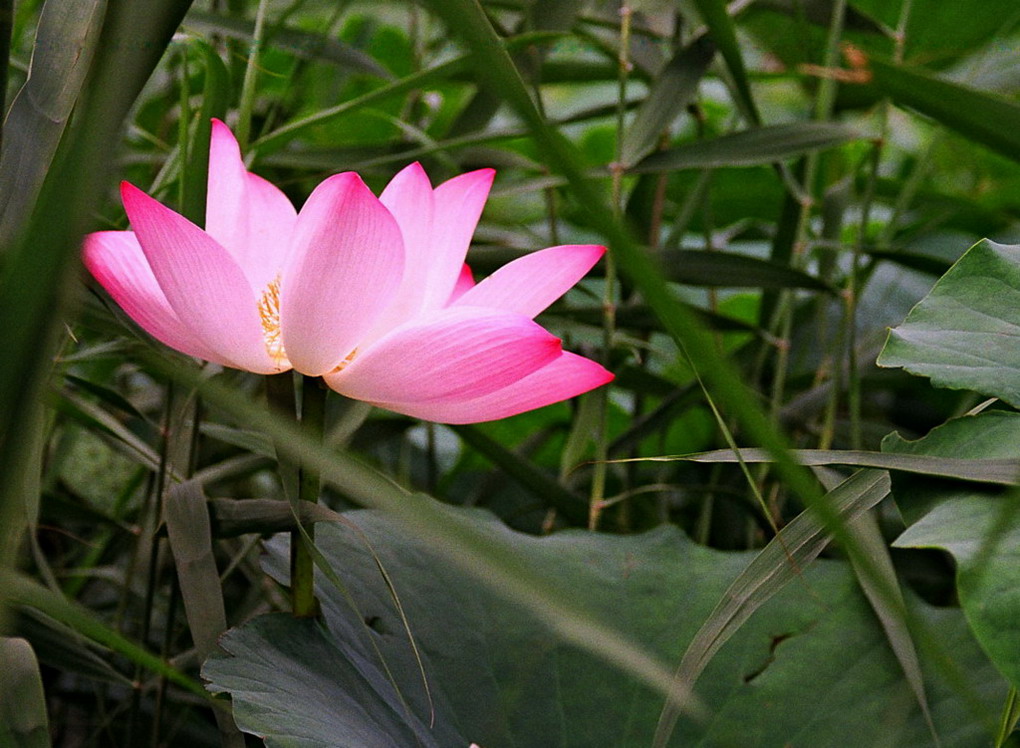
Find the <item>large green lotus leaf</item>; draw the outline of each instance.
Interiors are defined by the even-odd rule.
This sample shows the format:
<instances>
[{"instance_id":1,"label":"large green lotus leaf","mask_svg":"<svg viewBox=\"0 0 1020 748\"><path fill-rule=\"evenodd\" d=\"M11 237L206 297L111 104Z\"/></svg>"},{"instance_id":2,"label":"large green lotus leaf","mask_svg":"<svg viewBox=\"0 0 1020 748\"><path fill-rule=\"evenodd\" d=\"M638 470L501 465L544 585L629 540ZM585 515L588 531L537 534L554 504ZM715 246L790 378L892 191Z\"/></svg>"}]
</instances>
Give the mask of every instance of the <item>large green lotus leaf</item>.
<instances>
[{"instance_id":1,"label":"large green lotus leaf","mask_svg":"<svg viewBox=\"0 0 1020 748\"><path fill-rule=\"evenodd\" d=\"M630 746L650 745L663 697L603 662L558 641L542 624L442 561L441 556L375 510L347 513L353 527L318 524L316 544L347 585L358 612L328 583L319 586L324 626L279 615L256 619L221 639L228 656L208 660L204 672L214 690L231 693L239 727L269 737L268 745L414 745L415 732L422 745L461 746ZM929 746L931 740L912 694L878 622L845 562L820 561L763 607L723 647L699 679L696 690L706 717L682 716L670 744L680 746L847 745ZM515 533L484 512L450 509L501 541L512 540L524 561L561 583L564 591L671 663L675 662L729 584L751 559L750 554L721 552L698 546L672 526L626 538L571 530L541 538ZM943 745L973 746L987 740L988 724L1007 687L976 646L958 609L939 610L912 600L911 607L966 679L966 693L955 692L928 661L922 663L932 711ZM419 647L435 707L435 728L422 735L430 715L418 667L376 558L388 573ZM269 542L266 569L281 582L287 578L286 541ZM377 645L413 717L408 717L385 677L371 643Z\"/></svg>"},{"instance_id":2,"label":"large green lotus leaf","mask_svg":"<svg viewBox=\"0 0 1020 748\"><path fill-rule=\"evenodd\" d=\"M1015 406L1020 406L1020 246L1000 245L983 239L969 249L936 284L928 295L912 309L903 324L891 331L885 347L878 360L879 366L902 367L913 373L930 377L934 384L950 388L967 389L998 397Z\"/></svg>"},{"instance_id":3,"label":"large green lotus leaf","mask_svg":"<svg viewBox=\"0 0 1020 748\"><path fill-rule=\"evenodd\" d=\"M961 606L978 640L999 670L1015 685L1020 687L1020 562L1020 499L1015 492L971 484L923 479L901 475L894 478L893 493L909 528L894 542L896 546L940 548L952 554L957 564L957 587ZM1020 414L1003 411L988 411L978 415L954 419L935 429L923 439L907 442L894 434L883 441L883 451L951 457L1014 458L1020 465Z\"/></svg>"}]
</instances>

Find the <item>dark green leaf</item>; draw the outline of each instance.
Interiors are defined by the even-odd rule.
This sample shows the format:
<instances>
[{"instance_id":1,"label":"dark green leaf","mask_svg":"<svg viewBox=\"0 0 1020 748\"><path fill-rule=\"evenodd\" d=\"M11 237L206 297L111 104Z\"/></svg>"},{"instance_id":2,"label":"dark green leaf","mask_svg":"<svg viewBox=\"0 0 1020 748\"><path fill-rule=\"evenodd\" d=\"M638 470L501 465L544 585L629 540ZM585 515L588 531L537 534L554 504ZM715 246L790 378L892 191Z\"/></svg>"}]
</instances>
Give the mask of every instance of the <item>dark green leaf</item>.
<instances>
[{"instance_id":1,"label":"dark green leaf","mask_svg":"<svg viewBox=\"0 0 1020 748\"><path fill-rule=\"evenodd\" d=\"M704 39L697 39L689 45L679 50L654 80L646 98L638 109L624 136L622 148L622 165L630 167L654 149L661 134L684 108L697 92L698 85L714 56L715 47Z\"/></svg>"},{"instance_id":2,"label":"dark green leaf","mask_svg":"<svg viewBox=\"0 0 1020 748\"><path fill-rule=\"evenodd\" d=\"M707 28L710 36L718 48L732 77L735 88L736 102L750 124L759 125L761 120L752 94L742 52L738 43L734 24L724 0L692 0Z\"/></svg>"},{"instance_id":3,"label":"dark green leaf","mask_svg":"<svg viewBox=\"0 0 1020 748\"><path fill-rule=\"evenodd\" d=\"M666 250L660 254L665 275L671 280L690 285L710 287L739 287L780 289L785 288L804 288L836 294L836 290L821 280L803 271L770 261L730 252L691 250Z\"/></svg>"},{"instance_id":4,"label":"dark green leaf","mask_svg":"<svg viewBox=\"0 0 1020 748\"><path fill-rule=\"evenodd\" d=\"M872 59L870 63L874 85L897 104L914 109L972 140L983 144L1015 160L1020 161L1020 105L995 94L971 88L922 71L892 64L878 59Z\"/></svg>"},{"instance_id":5,"label":"dark green leaf","mask_svg":"<svg viewBox=\"0 0 1020 748\"><path fill-rule=\"evenodd\" d=\"M864 136L859 130L843 124L816 122L798 122L789 124L760 127L655 153L629 170L634 173L648 173L684 169L763 165L785 160L812 151L832 147Z\"/></svg>"}]
</instances>

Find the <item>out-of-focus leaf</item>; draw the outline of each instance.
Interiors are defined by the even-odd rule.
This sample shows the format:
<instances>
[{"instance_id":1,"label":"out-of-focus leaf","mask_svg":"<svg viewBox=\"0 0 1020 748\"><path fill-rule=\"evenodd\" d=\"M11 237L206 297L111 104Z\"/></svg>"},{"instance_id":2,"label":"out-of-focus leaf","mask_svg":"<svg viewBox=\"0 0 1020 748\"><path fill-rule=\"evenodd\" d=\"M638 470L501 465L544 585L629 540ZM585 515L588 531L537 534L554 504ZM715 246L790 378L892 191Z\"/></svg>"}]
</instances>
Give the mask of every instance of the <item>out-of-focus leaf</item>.
<instances>
[{"instance_id":1,"label":"out-of-focus leaf","mask_svg":"<svg viewBox=\"0 0 1020 748\"><path fill-rule=\"evenodd\" d=\"M0 329L4 329L6 365L0 368L0 439L5 439L0 454L0 486L21 482L20 472L38 470L25 453L26 446L11 436L29 422L31 409L36 407L52 366L56 339L75 284L81 237L89 227L94 206L107 187L108 170L119 142L123 120L165 49L190 3L186 0L164 0L142 4L117 0L109 3L84 92L77 105L73 122L61 141L61 156L48 172L28 225L17 243L8 244L0 273ZM3 505L9 499L5 495L0 503L0 526L10 521ZM6 559L0 551L0 572Z\"/></svg>"},{"instance_id":2,"label":"out-of-focus leaf","mask_svg":"<svg viewBox=\"0 0 1020 748\"><path fill-rule=\"evenodd\" d=\"M939 547L952 554L957 564L957 588L961 605L977 639L996 666L1016 687L1020 687L1020 631L1014 623L1020 619L1020 503L1016 491L1005 492L945 482L924 481L904 476L894 482L894 497L909 528L893 543L898 547ZM946 459L950 456L988 455L1020 462L1020 414L1004 411L987 411L977 415L954 419L933 430L923 439L907 442L894 433L883 441L883 450L896 454L921 455Z\"/></svg>"},{"instance_id":3,"label":"out-of-focus leaf","mask_svg":"<svg viewBox=\"0 0 1020 748\"><path fill-rule=\"evenodd\" d=\"M719 50L733 79L737 104L750 124L758 125L761 121L751 90L742 52L738 43L734 24L724 0L692 0L708 30L709 34Z\"/></svg>"},{"instance_id":4,"label":"out-of-focus leaf","mask_svg":"<svg viewBox=\"0 0 1020 748\"><path fill-rule=\"evenodd\" d=\"M22 748L48 748L50 744L46 699L38 663L30 644L22 638L0 637L0 745Z\"/></svg>"},{"instance_id":5,"label":"out-of-focus leaf","mask_svg":"<svg viewBox=\"0 0 1020 748\"><path fill-rule=\"evenodd\" d=\"M42 5L28 78L12 103L3 126L3 139L0 151L0 246L9 247L27 223L81 90L92 59L106 7L106 0L51 0Z\"/></svg>"},{"instance_id":6,"label":"out-of-focus leaf","mask_svg":"<svg viewBox=\"0 0 1020 748\"><path fill-rule=\"evenodd\" d=\"M823 281L803 271L770 261L730 252L694 250L667 250L660 253L664 273L670 280L690 285L709 287L787 288L805 288L835 294L836 290Z\"/></svg>"},{"instance_id":7,"label":"out-of-focus leaf","mask_svg":"<svg viewBox=\"0 0 1020 748\"><path fill-rule=\"evenodd\" d=\"M1009 246L983 240L969 249L935 285L927 296L911 311L902 325L891 330L877 364L886 367L902 367L915 374L930 377L935 385L957 389L969 389L998 397L1015 406L1020 406L1020 260L1020 246Z\"/></svg>"},{"instance_id":8,"label":"out-of-focus leaf","mask_svg":"<svg viewBox=\"0 0 1020 748\"><path fill-rule=\"evenodd\" d=\"M167 493L165 507L166 528L190 632L199 661L203 661L218 650L217 640L227 627L223 595L212 544L211 524L205 496L196 480L190 480L172 486ZM229 714L217 710L215 714L223 745L227 748L244 748L244 740Z\"/></svg>"},{"instance_id":9,"label":"out-of-focus leaf","mask_svg":"<svg viewBox=\"0 0 1020 748\"><path fill-rule=\"evenodd\" d=\"M554 477L547 474L526 459L514 453L487 435L476 426L467 425L451 427L467 444L498 466L511 478L532 492L544 502L553 507L572 523L584 524L587 514L587 506L585 500L560 484Z\"/></svg>"},{"instance_id":10,"label":"out-of-focus leaf","mask_svg":"<svg viewBox=\"0 0 1020 748\"><path fill-rule=\"evenodd\" d=\"M662 697L583 651L551 638L529 610L503 598L464 569L444 562L443 549L379 511L346 512L347 524L319 525L316 542L329 564L344 571L356 608L323 579L317 591L323 606L323 626L279 616L259 618L227 634L222 643L232 656L210 660L203 671L215 690L229 691L245 730L270 736L269 745L294 745L286 737L299 736L310 744L338 744L337 735L360 735L345 745L413 746L416 730L423 745L541 746L650 745ZM669 745L843 745L848 734L859 744L929 745L929 732L882 630L846 563L822 560L795 569L780 547L770 554L776 572L803 581L777 593L749 618L709 662L697 688L709 716L681 720ZM636 536L611 536L570 529L544 538L515 533L482 511L447 508L450 521L472 525L495 545L509 545L520 568L540 570L583 608L618 623L658 655L676 659L752 555L722 552L698 546L671 526ZM945 745L967 748L986 737L984 718L1007 690L970 637L959 611L939 609L908 599L910 613L937 630L963 668L964 682L978 712L974 715L931 660L921 661L933 703L933 717ZM435 728L423 728L429 714L416 665L379 564L385 568L418 642L435 704ZM843 509L852 515L889 485L869 482L866 470L852 483L859 507L845 494ZM287 579L287 542L282 538L270 542L266 568L280 582ZM809 512L789 536L810 525L802 550L822 545L825 532ZM406 709L388 687L371 643L377 644L406 699ZM824 709L804 710L804 703L824 703Z\"/></svg>"},{"instance_id":11,"label":"out-of-focus leaf","mask_svg":"<svg viewBox=\"0 0 1020 748\"><path fill-rule=\"evenodd\" d=\"M774 10L796 18L802 15L807 21L818 26L826 28L830 25L835 4L834 0L759 0L752 5L755 10L762 9ZM845 28L857 31L864 31L874 33L884 33L883 27L870 17L851 5L845 7Z\"/></svg>"},{"instance_id":12,"label":"out-of-focus leaf","mask_svg":"<svg viewBox=\"0 0 1020 748\"><path fill-rule=\"evenodd\" d=\"M127 639L98 618L89 610L44 587L25 575L9 571L0 571L0 591L8 605L31 607L73 629L78 633L126 657L131 661L163 677L204 700L209 695L201 685L159 657Z\"/></svg>"},{"instance_id":13,"label":"out-of-focus leaf","mask_svg":"<svg viewBox=\"0 0 1020 748\"><path fill-rule=\"evenodd\" d=\"M651 155L629 170L634 173L647 173L684 169L763 165L781 161L813 151L832 147L864 136L859 130L844 124L806 121L788 124L760 127L655 153Z\"/></svg>"},{"instance_id":14,"label":"out-of-focus leaf","mask_svg":"<svg viewBox=\"0 0 1020 748\"><path fill-rule=\"evenodd\" d=\"M205 75L200 109L192 129L187 151L187 162L182 169L181 176L183 183L183 201L180 213L198 225L204 225L208 168L211 133L211 118L223 119L230 101L230 74L222 60L213 48L202 40L190 40L190 47L198 51L203 62Z\"/></svg>"},{"instance_id":15,"label":"out-of-focus leaf","mask_svg":"<svg viewBox=\"0 0 1020 748\"><path fill-rule=\"evenodd\" d=\"M32 608L23 608L14 619L14 632L30 642L40 661L65 673L74 673L99 681L125 686L131 686L130 680L112 667L108 661L109 650L101 650L105 657L98 653L94 644L77 635L71 628Z\"/></svg>"},{"instance_id":16,"label":"out-of-focus leaf","mask_svg":"<svg viewBox=\"0 0 1020 748\"><path fill-rule=\"evenodd\" d=\"M983 144L1015 160L1020 162L1020 105L996 94L974 89L922 71L892 64L879 59L871 59L870 64L874 86L883 94L890 97L897 104L914 109L972 140Z\"/></svg>"},{"instance_id":17,"label":"out-of-focus leaf","mask_svg":"<svg viewBox=\"0 0 1020 748\"><path fill-rule=\"evenodd\" d=\"M656 78L625 133L622 146L622 164L630 167L654 149L661 134L672 122L697 92L698 85L714 56L715 46L701 37L678 51Z\"/></svg>"},{"instance_id":18,"label":"out-of-focus leaf","mask_svg":"<svg viewBox=\"0 0 1020 748\"><path fill-rule=\"evenodd\" d=\"M272 42L274 46L287 50L297 55L333 63L354 71L384 78L392 77L388 71L366 53L325 34L290 28L276 28L271 31ZM219 34L244 41L254 43L255 22L248 19L191 9L185 19L185 26L206 33Z\"/></svg>"}]
</instances>

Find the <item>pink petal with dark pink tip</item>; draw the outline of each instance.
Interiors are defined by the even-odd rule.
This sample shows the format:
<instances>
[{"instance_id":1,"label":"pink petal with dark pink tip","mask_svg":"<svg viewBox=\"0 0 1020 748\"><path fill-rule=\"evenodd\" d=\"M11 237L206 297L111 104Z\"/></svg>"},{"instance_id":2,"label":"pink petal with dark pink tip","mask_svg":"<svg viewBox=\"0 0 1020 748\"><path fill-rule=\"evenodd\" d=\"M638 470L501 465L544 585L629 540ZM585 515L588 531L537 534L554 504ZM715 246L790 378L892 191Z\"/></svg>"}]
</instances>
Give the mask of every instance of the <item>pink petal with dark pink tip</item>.
<instances>
[{"instance_id":1,"label":"pink petal with dark pink tip","mask_svg":"<svg viewBox=\"0 0 1020 748\"><path fill-rule=\"evenodd\" d=\"M460 424L481 422L505 418L582 394L611 381L614 376L596 362L564 351L560 356L545 366L509 385L484 396L456 401L434 402L375 402L377 406L417 418L441 423Z\"/></svg>"},{"instance_id":2,"label":"pink petal with dark pink tip","mask_svg":"<svg viewBox=\"0 0 1020 748\"><path fill-rule=\"evenodd\" d=\"M441 308L447 304L458 281L471 240L485 204L495 173L493 169L482 169L455 177L440 185L434 192L435 205L427 275L424 279L425 290L422 309L429 310Z\"/></svg>"},{"instance_id":3,"label":"pink petal with dark pink tip","mask_svg":"<svg viewBox=\"0 0 1020 748\"><path fill-rule=\"evenodd\" d=\"M272 373L280 370L280 365L268 356L253 290L241 269L227 251L209 235L189 221L125 181L121 191L125 208L135 233L155 278L181 323L222 359L232 361L237 367L258 373Z\"/></svg>"},{"instance_id":4,"label":"pink petal with dark pink tip","mask_svg":"<svg viewBox=\"0 0 1020 748\"><path fill-rule=\"evenodd\" d=\"M437 402L458 401L482 396L509 385L550 362L561 354L561 342L534 322L520 315L474 309L445 309L424 320L399 328L356 355L352 362L337 373L326 375L327 384L337 391L352 398L376 402Z\"/></svg>"},{"instance_id":5,"label":"pink petal with dark pink tip","mask_svg":"<svg viewBox=\"0 0 1020 748\"><path fill-rule=\"evenodd\" d=\"M298 215L293 242L293 256L283 274L280 311L283 345L289 360L298 371L313 376L326 374L342 362L369 331L392 300L402 278L404 250L400 230L389 212L354 173L344 173L326 179L313 192Z\"/></svg>"},{"instance_id":6,"label":"pink petal with dark pink tip","mask_svg":"<svg viewBox=\"0 0 1020 748\"><path fill-rule=\"evenodd\" d=\"M259 293L280 273L285 263L296 218L296 211L288 198L270 182L246 171L236 139L224 123L214 119L212 123L206 218L206 231L230 252L245 273L254 289Z\"/></svg>"},{"instance_id":7,"label":"pink petal with dark pink tip","mask_svg":"<svg viewBox=\"0 0 1020 748\"><path fill-rule=\"evenodd\" d=\"M83 252L84 265L130 318L149 334L166 345L185 354L228 366L237 366L213 352L182 323L171 307L151 270L134 233L129 231L104 231L90 234L86 237Z\"/></svg>"},{"instance_id":8,"label":"pink petal with dark pink tip","mask_svg":"<svg viewBox=\"0 0 1020 748\"><path fill-rule=\"evenodd\" d=\"M452 304L465 294L468 290L474 287L475 283L472 270L466 262L463 266L447 305Z\"/></svg>"},{"instance_id":9,"label":"pink petal with dark pink tip","mask_svg":"<svg viewBox=\"0 0 1020 748\"><path fill-rule=\"evenodd\" d=\"M595 265L605 252L605 248L597 245L564 245L550 248L521 257L507 264L469 290L456 301L456 305L477 306L515 312L531 317L536 316L575 284Z\"/></svg>"}]
</instances>

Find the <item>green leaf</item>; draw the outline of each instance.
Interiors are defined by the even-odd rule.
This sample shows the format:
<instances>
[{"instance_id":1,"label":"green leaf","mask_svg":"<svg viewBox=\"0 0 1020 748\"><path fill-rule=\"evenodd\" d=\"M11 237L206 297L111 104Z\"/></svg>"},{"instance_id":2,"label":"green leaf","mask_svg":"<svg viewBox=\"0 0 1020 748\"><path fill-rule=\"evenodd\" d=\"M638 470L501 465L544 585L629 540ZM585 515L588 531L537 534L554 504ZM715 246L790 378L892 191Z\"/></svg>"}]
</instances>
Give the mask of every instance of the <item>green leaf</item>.
<instances>
[{"instance_id":1,"label":"green leaf","mask_svg":"<svg viewBox=\"0 0 1020 748\"><path fill-rule=\"evenodd\" d=\"M957 389L970 389L1000 398L1015 406L1020 406L1020 246L1009 246L983 240L969 249L935 285L927 296L911 310L903 324L891 331L878 361L879 366L902 367L915 374L930 377L935 385Z\"/></svg>"},{"instance_id":2,"label":"green leaf","mask_svg":"<svg viewBox=\"0 0 1020 748\"><path fill-rule=\"evenodd\" d=\"M922 71L896 65L877 59L870 59L870 65L874 85L897 104L911 108L958 132L968 138L985 145L1015 160L1020 161L1020 105L997 95L968 87Z\"/></svg>"},{"instance_id":3,"label":"green leaf","mask_svg":"<svg viewBox=\"0 0 1020 748\"><path fill-rule=\"evenodd\" d=\"M131 687L131 680L114 669L110 662L111 653L106 649L100 649L79 635L71 628L32 608L24 608L13 619L13 633L29 641L41 662L65 673L71 673L95 680L126 687Z\"/></svg>"},{"instance_id":4,"label":"green leaf","mask_svg":"<svg viewBox=\"0 0 1020 748\"><path fill-rule=\"evenodd\" d=\"M414 745L415 733L424 745L541 746L650 745L663 697L575 646L548 637L545 625L526 609L505 599L461 568L445 562L442 549L378 511L347 512L349 525L318 525L316 543L330 564L343 570L357 611L328 583L319 586L324 626L283 616L262 617L228 633L222 641L230 657L209 659L203 671L215 691L229 691L242 728L268 737L268 745ZM709 717L681 720L669 745L843 745L850 734L856 744L929 745L926 724L881 628L845 562L817 561L798 575L803 584L790 585L758 609L709 662L697 688ZM478 510L448 509L449 519L472 526L494 544L511 546L521 566L555 580L562 594L600 618L611 619L661 657L676 658L752 555L701 548L671 526L629 538L571 530L540 538L517 533ZM987 738L992 711L1007 690L970 637L959 611L935 609L910 598L909 611L935 629L963 668L967 699L952 690L930 660L921 661L943 746L972 746ZM379 572L376 559L387 571L419 645L437 710L431 731L420 677L389 588ZM287 580L288 546L283 537L268 543L267 570L279 581ZM408 702L406 710L387 685L369 646L375 641ZM780 549L772 558L795 577ZM812 534L826 534L814 520Z\"/></svg>"},{"instance_id":5,"label":"green leaf","mask_svg":"<svg viewBox=\"0 0 1020 748\"><path fill-rule=\"evenodd\" d=\"M937 456L922 454L900 454L859 450L791 450L791 454L801 465L810 466L841 465L860 467L869 467L978 482L1005 485L1020 485L1020 461L1014 458L961 457L957 455ZM731 450L724 449L687 455L673 455L624 459L617 462L642 461L668 462L673 460L709 463L766 463L775 460L768 451L760 448L740 448L739 456Z\"/></svg>"},{"instance_id":6,"label":"green leaf","mask_svg":"<svg viewBox=\"0 0 1020 748\"><path fill-rule=\"evenodd\" d=\"M27 223L81 90L95 50L105 6L105 0L51 0L42 6L28 78L12 103L3 126L2 150L0 154L0 246L9 246Z\"/></svg>"},{"instance_id":7,"label":"green leaf","mask_svg":"<svg viewBox=\"0 0 1020 748\"><path fill-rule=\"evenodd\" d=\"M660 253L665 276L671 280L690 285L709 287L790 288L805 288L835 294L836 290L825 282L803 271L771 261L730 252L692 250L665 250Z\"/></svg>"},{"instance_id":8,"label":"green leaf","mask_svg":"<svg viewBox=\"0 0 1020 748\"><path fill-rule=\"evenodd\" d=\"M736 37L735 25L724 0L692 0L708 30L710 36L717 46L726 64L734 83L736 103L750 124L760 124L761 120L750 89L750 85L741 50Z\"/></svg>"},{"instance_id":9,"label":"green leaf","mask_svg":"<svg viewBox=\"0 0 1020 748\"><path fill-rule=\"evenodd\" d=\"M126 657L138 665L164 677L169 681L204 699L209 696L201 685L159 657L127 639L93 615L91 611L42 586L37 582L22 574L9 571L0 571L0 598L7 604L32 608L73 629L78 633Z\"/></svg>"},{"instance_id":10,"label":"green leaf","mask_svg":"<svg viewBox=\"0 0 1020 748\"><path fill-rule=\"evenodd\" d=\"M654 149L661 134L684 108L697 92L698 86L714 56L715 46L700 37L679 50L654 80L648 93L635 115L624 136L622 147L622 164L630 167Z\"/></svg>"},{"instance_id":11,"label":"green leaf","mask_svg":"<svg viewBox=\"0 0 1020 748\"><path fill-rule=\"evenodd\" d=\"M909 527L893 544L899 547L940 547L953 555L957 564L957 586L960 602L976 637L999 670L1016 686L1020 686L1020 631L1015 624L1020 618L1020 504L1016 492L1004 493L944 482L898 480L894 485L894 497ZM1020 463L1020 414L1002 411L989 411L977 415L954 419L935 429L922 439L907 442L894 433L883 441L883 450L899 454L943 456L991 455Z\"/></svg>"},{"instance_id":12,"label":"green leaf","mask_svg":"<svg viewBox=\"0 0 1020 748\"><path fill-rule=\"evenodd\" d=\"M26 640L18 638L0 637L0 745L23 748L47 748L50 744L46 699L38 663L31 646Z\"/></svg>"},{"instance_id":13,"label":"green leaf","mask_svg":"<svg viewBox=\"0 0 1020 748\"><path fill-rule=\"evenodd\" d=\"M764 165L784 160L813 151L832 147L864 136L858 129L837 123L811 122L798 122L788 124L759 127L654 153L629 170L634 173L648 173L685 169Z\"/></svg>"}]
</instances>

